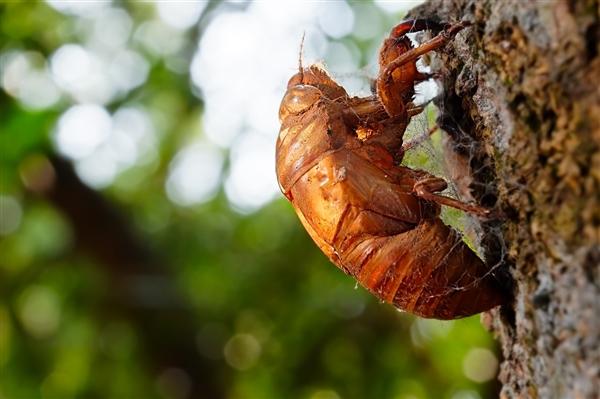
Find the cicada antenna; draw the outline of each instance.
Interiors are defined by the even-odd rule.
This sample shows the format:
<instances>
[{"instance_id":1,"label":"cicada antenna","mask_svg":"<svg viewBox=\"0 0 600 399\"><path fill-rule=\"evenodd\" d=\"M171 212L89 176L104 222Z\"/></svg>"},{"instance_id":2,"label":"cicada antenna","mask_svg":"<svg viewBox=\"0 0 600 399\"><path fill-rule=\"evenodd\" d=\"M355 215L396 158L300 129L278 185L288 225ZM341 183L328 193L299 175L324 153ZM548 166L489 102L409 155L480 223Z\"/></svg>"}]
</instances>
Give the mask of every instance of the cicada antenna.
<instances>
[{"instance_id":1,"label":"cicada antenna","mask_svg":"<svg viewBox=\"0 0 600 399\"><path fill-rule=\"evenodd\" d=\"M300 45L299 54L299 71L301 79L301 82L303 82L303 67L302 62L304 46L304 43L306 31L303 31L303 32Z\"/></svg>"}]
</instances>

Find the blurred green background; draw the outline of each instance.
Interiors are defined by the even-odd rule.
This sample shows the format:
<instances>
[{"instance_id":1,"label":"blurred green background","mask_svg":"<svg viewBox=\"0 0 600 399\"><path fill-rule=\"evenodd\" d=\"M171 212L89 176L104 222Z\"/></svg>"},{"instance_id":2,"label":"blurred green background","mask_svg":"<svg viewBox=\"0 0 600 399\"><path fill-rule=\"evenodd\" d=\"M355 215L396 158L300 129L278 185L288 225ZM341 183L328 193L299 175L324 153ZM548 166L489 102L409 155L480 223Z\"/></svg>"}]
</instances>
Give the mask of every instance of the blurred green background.
<instances>
[{"instance_id":1,"label":"blurred green background","mask_svg":"<svg viewBox=\"0 0 600 399\"><path fill-rule=\"evenodd\" d=\"M481 327L478 316L451 322L418 319L380 303L327 261L305 233L288 203L278 193L273 171L274 141L278 130L277 108L287 81L296 68L301 34L306 32L305 63L323 60L335 76L354 93L364 93L376 68L376 52L383 37L415 2L160 2L13 1L0 3L0 398L304 398L308 399L383 398L403 399L426 398L476 399L496 396L497 361L492 337Z\"/></svg>"}]
</instances>

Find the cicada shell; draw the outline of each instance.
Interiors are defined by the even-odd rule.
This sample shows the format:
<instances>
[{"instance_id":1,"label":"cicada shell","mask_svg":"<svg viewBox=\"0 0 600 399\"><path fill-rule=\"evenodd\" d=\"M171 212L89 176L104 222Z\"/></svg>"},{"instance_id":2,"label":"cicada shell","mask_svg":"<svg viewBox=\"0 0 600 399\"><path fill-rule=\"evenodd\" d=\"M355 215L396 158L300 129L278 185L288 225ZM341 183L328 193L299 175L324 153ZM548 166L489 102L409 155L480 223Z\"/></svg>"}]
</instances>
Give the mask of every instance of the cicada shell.
<instances>
[{"instance_id":1,"label":"cicada shell","mask_svg":"<svg viewBox=\"0 0 600 399\"><path fill-rule=\"evenodd\" d=\"M440 220L441 203L479 214L486 214L484 209L436 194L447 186L443 180L422 171L399 166L404 150L402 137L411 116L419 111L410 104L415 82L427 78L417 71L415 64L417 57L442 45L463 28L464 24L440 26L420 19L398 25L383 45L380 57L381 70L377 82L377 95L365 98L352 97L320 67L301 68L290 80L280 108L281 129L277 140L276 155L277 175L281 190L291 202L300 220L313 240L334 264L353 277L382 301L388 302L401 309L426 318L453 319L468 316L494 307L506 301L506 293L489 268L462 240L460 235ZM415 49L404 35L412 29L422 30L428 28L443 32Z\"/></svg>"}]
</instances>

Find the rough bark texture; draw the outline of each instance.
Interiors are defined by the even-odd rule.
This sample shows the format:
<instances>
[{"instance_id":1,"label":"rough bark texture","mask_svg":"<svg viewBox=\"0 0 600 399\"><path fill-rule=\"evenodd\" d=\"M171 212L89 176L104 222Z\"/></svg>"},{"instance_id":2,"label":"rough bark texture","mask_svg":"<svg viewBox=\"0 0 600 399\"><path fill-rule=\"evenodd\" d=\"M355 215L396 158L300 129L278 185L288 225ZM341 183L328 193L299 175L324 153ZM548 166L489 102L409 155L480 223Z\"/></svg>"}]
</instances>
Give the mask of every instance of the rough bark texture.
<instances>
[{"instance_id":1,"label":"rough bark texture","mask_svg":"<svg viewBox=\"0 0 600 399\"><path fill-rule=\"evenodd\" d=\"M440 125L460 143L459 148L468 159L474 172L475 196L489 205L497 200L506 215L502 231L515 284L515 300L511 305L486 317L500 340L504 357L499 378L503 384L501 395L507 398L600 398L600 55L600 12L598 0L529 2L520 0L433 0L410 12L410 16L443 21L469 20L474 24L446 47L435 62L444 75L445 92L437 102L441 110ZM473 138L476 145L463 145Z\"/></svg>"}]
</instances>

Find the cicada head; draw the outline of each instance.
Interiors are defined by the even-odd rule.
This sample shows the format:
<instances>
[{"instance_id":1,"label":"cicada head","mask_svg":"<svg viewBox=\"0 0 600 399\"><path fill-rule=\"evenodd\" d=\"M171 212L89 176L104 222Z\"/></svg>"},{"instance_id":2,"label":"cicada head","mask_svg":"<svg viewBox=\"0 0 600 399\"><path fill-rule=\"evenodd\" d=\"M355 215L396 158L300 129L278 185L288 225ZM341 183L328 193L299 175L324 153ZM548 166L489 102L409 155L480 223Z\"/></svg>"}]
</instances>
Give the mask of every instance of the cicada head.
<instances>
[{"instance_id":1,"label":"cicada head","mask_svg":"<svg viewBox=\"0 0 600 399\"><path fill-rule=\"evenodd\" d=\"M289 115L299 115L305 112L321 99L327 99L331 101L335 101L347 97L346 91L340 86L328 75L326 71L317 65L313 65L307 68L303 68L289 80L286 92L282 100L279 113L280 122L283 122Z\"/></svg>"},{"instance_id":2,"label":"cicada head","mask_svg":"<svg viewBox=\"0 0 600 399\"><path fill-rule=\"evenodd\" d=\"M280 106L279 115L280 122L283 122L290 115L299 115L305 112L321 99L323 95L321 91L315 86L304 84L298 84L288 88L283 98Z\"/></svg>"}]
</instances>

